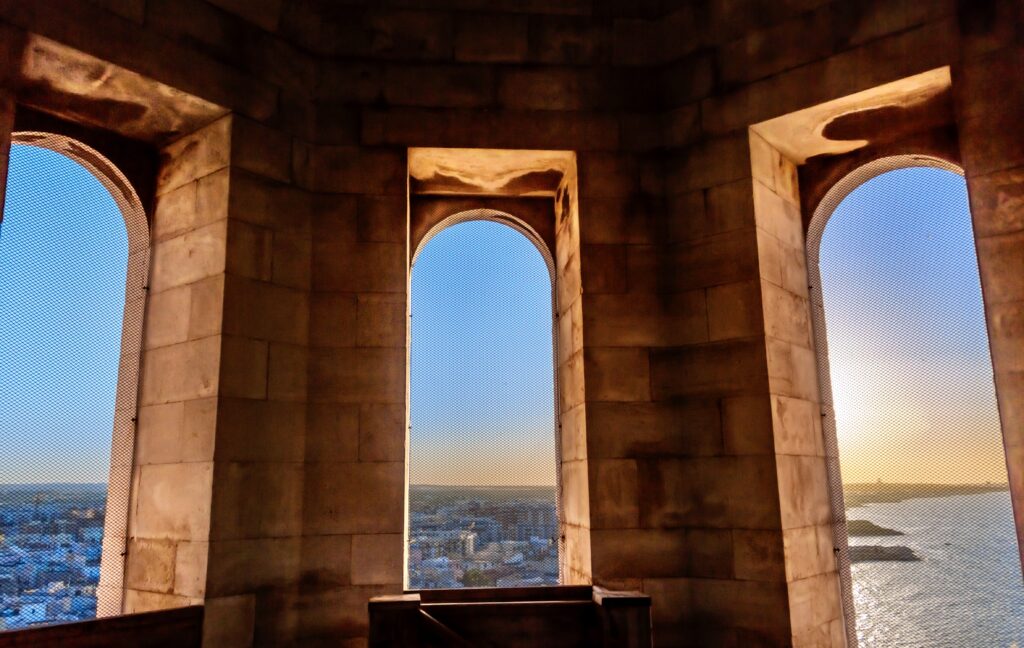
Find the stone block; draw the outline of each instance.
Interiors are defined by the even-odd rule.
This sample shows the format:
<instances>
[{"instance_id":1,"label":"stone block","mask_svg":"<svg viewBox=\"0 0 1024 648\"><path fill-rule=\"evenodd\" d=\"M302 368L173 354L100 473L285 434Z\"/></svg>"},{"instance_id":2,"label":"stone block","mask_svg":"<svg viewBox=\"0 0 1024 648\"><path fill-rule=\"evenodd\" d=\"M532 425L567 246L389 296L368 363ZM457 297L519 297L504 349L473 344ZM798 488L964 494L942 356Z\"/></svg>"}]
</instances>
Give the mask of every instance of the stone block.
<instances>
[{"instance_id":1,"label":"stone block","mask_svg":"<svg viewBox=\"0 0 1024 648\"><path fill-rule=\"evenodd\" d=\"M982 238L1024 230L1024 167L981 176L974 176L968 179L969 192L975 236Z\"/></svg>"},{"instance_id":2,"label":"stone block","mask_svg":"<svg viewBox=\"0 0 1024 648\"><path fill-rule=\"evenodd\" d=\"M301 537L281 537L277 538L257 538L222 540L211 542L208 566L207 592L210 598L242 594L259 590L297 585L300 561Z\"/></svg>"},{"instance_id":3,"label":"stone block","mask_svg":"<svg viewBox=\"0 0 1024 648\"><path fill-rule=\"evenodd\" d=\"M126 588L124 594L124 601L123 606L125 614L131 614L177 608L196 604L197 600L173 594L156 593Z\"/></svg>"},{"instance_id":4,"label":"stone block","mask_svg":"<svg viewBox=\"0 0 1024 648\"><path fill-rule=\"evenodd\" d=\"M194 598L203 598L205 594L208 555L209 551L209 546L207 542L195 542L179 541L176 548L174 580L174 593Z\"/></svg>"},{"instance_id":5,"label":"stone block","mask_svg":"<svg viewBox=\"0 0 1024 648\"><path fill-rule=\"evenodd\" d=\"M560 459L564 461L573 461L586 460L588 456L587 442L586 409L584 405L577 405L564 411L560 411L558 416L559 434Z\"/></svg>"},{"instance_id":6,"label":"stone block","mask_svg":"<svg viewBox=\"0 0 1024 648\"><path fill-rule=\"evenodd\" d=\"M526 60L528 49L528 17L497 14L464 14L456 18L455 28L454 51L455 60L464 62L507 63L520 62Z\"/></svg>"},{"instance_id":7,"label":"stone block","mask_svg":"<svg viewBox=\"0 0 1024 648\"><path fill-rule=\"evenodd\" d=\"M156 242L152 249L152 264L150 272L150 290L155 293L169 288L186 284L217 274L223 273L225 269L227 242L227 221L223 220L187 232L180 236Z\"/></svg>"},{"instance_id":8,"label":"stone block","mask_svg":"<svg viewBox=\"0 0 1024 648\"><path fill-rule=\"evenodd\" d=\"M401 533L403 529L404 515L405 462L345 463L323 463L306 465L305 527L310 533L329 534L347 533L352 534Z\"/></svg>"},{"instance_id":9,"label":"stone block","mask_svg":"<svg viewBox=\"0 0 1024 648\"><path fill-rule=\"evenodd\" d=\"M307 412L305 403L233 398L220 398L217 404L217 425L216 460L222 462L299 462L305 458L304 438L306 431Z\"/></svg>"},{"instance_id":10,"label":"stone block","mask_svg":"<svg viewBox=\"0 0 1024 648\"><path fill-rule=\"evenodd\" d=\"M233 275L226 275L225 280L224 318L223 326L226 334L294 344L305 344L308 338L310 305L307 292Z\"/></svg>"},{"instance_id":11,"label":"stone block","mask_svg":"<svg viewBox=\"0 0 1024 648\"><path fill-rule=\"evenodd\" d=\"M370 52L384 58L419 59L448 59L452 53L453 28L451 14L443 12L433 11L406 10L390 8L386 10L373 11L367 16L372 35L370 46Z\"/></svg>"},{"instance_id":12,"label":"stone block","mask_svg":"<svg viewBox=\"0 0 1024 648\"><path fill-rule=\"evenodd\" d=\"M193 340L220 334L223 328L224 282L224 275L215 275L189 285L190 293L188 339ZM151 316L147 312L147 319Z\"/></svg>"},{"instance_id":13,"label":"stone block","mask_svg":"<svg viewBox=\"0 0 1024 648\"><path fill-rule=\"evenodd\" d=\"M387 102L394 105L436 107L480 107L493 104L495 95L495 82L493 69L485 66L461 66L439 65L422 66L402 65L388 67L384 74L384 97Z\"/></svg>"},{"instance_id":14,"label":"stone block","mask_svg":"<svg viewBox=\"0 0 1024 648\"><path fill-rule=\"evenodd\" d=\"M351 584L352 554L352 535L307 535L302 538L301 579L304 584L318 588L333 587Z\"/></svg>"},{"instance_id":15,"label":"stone block","mask_svg":"<svg viewBox=\"0 0 1024 648\"><path fill-rule=\"evenodd\" d=\"M189 338L189 325L191 294L191 286L180 286L149 295L143 332L144 348L148 349L186 342Z\"/></svg>"},{"instance_id":16,"label":"stone block","mask_svg":"<svg viewBox=\"0 0 1024 648\"><path fill-rule=\"evenodd\" d=\"M779 523L779 499L773 495L777 491L774 459L769 456L741 456L732 457L647 460L640 465L641 511L641 526L648 528L698 527L724 529L734 528L767 529L777 528ZM752 492L762 493L762 497L756 499L748 496Z\"/></svg>"},{"instance_id":17,"label":"stone block","mask_svg":"<svg viewBox=\"0 0 1024 648\"><path fill-rule=\"evenodd\" d=\"M231 164L252 173L281 182L289 182L291 178L292 148L292 138L284 132L270 128L259 123L242 117L235 117L232 121L231 146Z\"/></svg>"},{"instance_id":18,"label":"stone block","mask_svg":"<svg viewBox=\"0 0 1024 648\"><path fill-rule=\"evenodd\" d=\"M154 592L171 593L174 587L176 542L168 540L157 540L136 538L129 541L125 578L126 586L134 589Z\"/></svg>"},{"instance_id":19,"label":"stone block","mask_svg":"<svg viewBox=\"0 0 1024 648\"><path fill-rule=\"evenodd\" d=\"M679 346L707 341L708 331L707 309L704 290L670 294L598 294L585 296L583 310L584 319L583 326L587 345L617 347L644 346L648 347Z\"/></svg>"},{"instance_id":20,"label":"stone block","mask_svg":"<svg viewBox=\"0 0 1024 648\"><path fill-rule=\"evenodd\" d=\"M364 347L404 347L407 341L406 312L407 307L405 295L397 294L366 294L358 296L357 335L357 345Z\"/></svg>"},{"instance_id":21,"label":"stone block","mask_svg":"<svg viewBox=\"0 0 1024 648\"><path fill-rule=\"evenodd\" d=\"M406 446L406 413L404 404L365 404L359 408L359 460L366 462L404 462Z\"/></svg>"},{"instance_id":22,"label":"stone block","mask_svg":"<svg viewBox=\"0 0 1024 648\"><path fill-rule=\"evenodd\" d=\"M209 534L212 479L212 464L207 462L139 466L138 471L138 487L135 491L136 507L133 517L133 535L138 538L188 540L206 540Z\"/></svg>"},{"instance_id":23,"label":"stone block","mask_svg":"<svg viewBox=\"0 0 1024 648\"><path fill-rule=\"evenodd\" d=\"M309 395L314 402L367 403L393 403L402 402L404 398L406 378L404 348L333 348L320 350L310 358Z\"/></svg>"},{"instance_id":24,"label":"stone block","mask_svg":"<svg viewBox=\"0 0 1024 648\"><path fill-rule=\"evenodd\" d=\"M770 234L779 240L784 247L799 249L804 249L804 239L802 219L799 206L784 199L782 195L770 189L759 180L753 183L754 207L758 229Z\"/></svg>"},{"instance_id":25,"label":"stone block","mask_svg":"<svg viewBox=\"0 0 1024 648\"><path fill-rule=\"evenodd\" d=\"M586 396L588 401L648 401L651 396L651 374L647 350L643 348L633 348L585 347L584 352L587 391Z\"/></svg>"},{"instance_id":26,"label":"stone block","mask_svg":"<svg viewBox=\"0 0 1024 648\"><path fill-rule=\"evenodd\" d=\"M1000 303L1024 300L1024 255L1020 252L1024 244L1024 231L1014 233L976 239L978 258L984 301L987 306Z\"/></svg>"},{"instance_id":27,"label":"stone block","mask_svg":"<svg viewBox=\"0 0 1024 648\"><path fill-rule=\"evenodd\" d=\"M192 181L230 165L231 133L231 116L226 116L191 134L183 137L164 147L161 152L161 165L157 179L157 195L161 195Z\"/></svg>"},{"instance_id":28,"label":"stone block","mask_svg":"<svg viewBox=\"0 0 1024 648\"><path fill-rule=\"evenodd\" d=\"M309 344L315 347L354 347L357 343L357 322L358 308L356 295L351 293L337 293L315 292L310 295L311 304Z\"/></svg>"},{"instance_id":29,"label":"stone block","mask_svg":"<svg viewBox=\"0 0 1024 648\"><path fill-rule=\"evenodd\" d=\"M765 335L809 349L814 348L809 302L807 298L796 295L768 281L761 280L761 301L764 311L764 331Z\"/></svg>"},{"instance_id":30,"label":"stone block","mask_svg":"<svg viewBox=\"0 0 1024 648\"><path fill-rule=\"evenodd\" d=\"M269 348L267 386L267 398L276 401L285 401L304 402L307 393L308 359L309 352L307 347L280 343L270 343Z\"/></svg>"},{"instance_id":31,"label":"stone block","mask_svg":"<svg viewBox=\"0 0 1024 648\"><path fill-rule=\"evenodd\" d=\"M636 159L622 155L595 152L591 153L581 152L577 158L579 169L579 192L585 198L611 198L629 196L639 189L639 166Z\"/></svg>"},{"instance_id":32,"label":"stone block","mask_svg":"<svg viewBox=\"0 0 1024 648\"><path fill-rule=\"evenodd\" d=\"M820 406L813 402L774 395L771 398L775 445L776 451L781 454L811 456L825 456Z\"/></svg>"},{"instance_id":33,"label":"stone block","mask_svg":"<svg viewBox=\"0 0 1024 648\"><path fill-rule=\"evenodd\" d=\"M347 146L317 146L296 142L293 146L293 168L297 185L308 190L336 193L404 195L406 188L406 166L404 153L388 149Z\"/></svg>"},{"instance_id":34,"label":"stone block","mask_svg":"<svg viewBox=\"0 0 1024 648\"><path fill-rule=\"evenodd\" d=\"M699 396L726 395L741 395L765 391L768 384L763 340L757 339L747 339L666 350L655 349L650 352L651 391L653 399L657 401Z\"/></svg>"},{"instance_id":35,"label":"stone block","mask_svg":"<svg viewBox=\"0 0 1024 648\"><path fill-rule=\"evenodd\" d=\"M722 412L723 444L726 453L736 455L755 454L772 454L776 448L773 427L773 415L770 397L766 394L762 395L739 396L722 399Z\"/></svg>"},{"instance_id":36,"label":"stone block","mask_svg":"<svg viewBox=\"0 0 1024 648\"><path fill-rule=\"evenodd\" d=\"M681 530L634 529L593 529L590 533L594 580L599 581L607 579L637 577L644 578L673 576L687 573L688 552L695 548L687 544L687 531Z\"/></svg>"},{"instance_id":37,"label":"stone block","mask_svg":"<svg viewBox=\"0 0 1024 648\"><path fill-rule=\"evenodd\" d=\"M242 648L252 645L256 611L255 606L255 596L250 593L236 596L212 597L205 599L204 607L203 645L221 648Z\"/></svg>"},{"instance_id":38,"label":"stone block","mask_svg":"<svg viewBox=\"0 0 1024 648\"><path fill-rule=\"evenodd\" d=\"M267 397L268 343L261 340L228 335L222 336L219 391L220 396L260 399Z\"/></svg>"},{"instance_id":39,"label":"stone block","mask_svg":"<svg viewBox=\"0 0 1024 648\"><path fill-rule=\"evenodd\" d=\"M498 101L502 107L513 110L552 110L571 111L591 108L600 103L599 93L600 81L596 76L587 72L585 68L549 68L512 68L501 74L498 86Z\"/></svg>"},{"instance_id":40,"label":"stone block","mask_svg":"<svg viewBox=\"0 0 1024 648\"><path fill-rule=\"evenodd\" d=\"M310 234L311 220L315 201L317 219L332 219L332 225L340 225L346 215L354 225L355 202L353 198L345 196L316 196L295 187L271 181L233 167L230 173L230 192L227 211L232 221L239 220L277 232L286 232L296 235ZM335 235L342 233L345 228L337 226ZM207 178L220 178L220 173ZM201 188L207 179L199 182Z\"/></svg>"},{"instance_id":41,"label":"stone block","mask_svg":"<svg viewBox=\"0 0 1024 648\"><path fill-rule=\"evenodd\" d=\"M215 397L139 407L136 437L135 461L137 465L211 461L214 456L215 437L217 430L218 403Z\"/></svg>"},{"instance_id":42,"label":"stone block","mask_svg":"<svg viewBox=\"0 0 1024 648\"><path fill-rule=\"evenodd\" d=\"M611 61L612 42L610 25L603 23L598 23L581 17L546 15L531 15L529 19L529 59L533 62L570 65L607 63Z\"/></svg>"},{"instance_id":43,"label":"stone block","mask_svg":"<svg viewBox=\"0 0 1024 648\"><path fill-rule=\"evenodd\" d=\"M583 245L581 252L583 258L581 263L582 283L587 293L623 293L627 290L629 278L627 274L627 254L630 247L619 245ZM560 304L565 300L559 299Z\"/></svg>"},{"instance_id":44,"label":"stone block","mask_svg":"<svg viewBox=\"0 0 1024 648\"><path fill-rule=\"evenodd\" d=\"M301 463L279 463L275 462L241 463L218 461L215 467L210 539L216 541L250 538L278 538L298 535L302 529L304 486L304 469Z\"/></svg>"},{"instance_id":45,"label":"stone block","mask_svg":"<svg viewBox=\"0 0 1024 648\"><path fill-rule=\"evenodd\" d=\"M666 179L668 193L679 193L726 184L737 180L749 178L751 174L749 143L745 134L735 134L712 139L706 139L670 157L667 162Z\"/></svg>"},{"instance_id":46,"label":"stone block","mask_svg":"<svg viewBox=\"0 0 1024 648\"><path fill-rule=\"evenodd\" d=\"M589 476L587 461L567 461L563 460L560 469L561 473L560 486L560 501L562 518L561 523L565 525L579 526L589 530L590 520Z\"/></svg>"},{"instance_id":47,"label":"stone block","mask_svg":"<svg viewBox=\"0 0 1024 648\"><path fill-rule=\"evenodd\" d=\"M360 196L358 200L358 210L357 225L359 242L405 243L408 216L407 199L403 196Z\"/></svg>"},{"instance_id":48,"label":"stone block","mask_svg":"<svg viewBox=\"0 0 1024 648\"><path fill-rule=\"evenodd\" d=\"M716 399L673 403L614 403L592 402L587 405L586 440L586 455L596 459L621 458L703 456L718 454L722 449L721 413ZM562 425L565 434L566 418L563 414Z\"/></svg>"},{"instance_id":49,"label":"stone block","mask_svg":"<svg viewBox=\"0 0 1024 648\"><path fill-rule=\"evenodd\" d=\"M307 462L354 462L359 459L360 427L360 415L359 406L354 404L312 403L308 405L308 425L305 448Z\"/></svg>"},{"instance_id":50,"label":"stone block","mask_svg":"<svg viewBox=\"0 0 1024 648\"><path fill-rule=\"evenodd\" d=\"M778 455L776 459L778 478L778 490L781 502L781 516L783 529L829 524L832 516L825 459L821 457L813 457Z\"/></svg>"},{"instance_id":51,"label":"stone block","mask_svg":"<svg viewBox=\"0 0 1024 648\"><path fill-rule=\"evenodd\" d=\"M836 563L833 545L831 524L786 529L782 532L785 555L786 578L790 582L807 578L821 574L836 574Z\"/></svg>"},{"instance_id":52,"label":"stone block","mask_svg":"<svg viewBox=\"0 0 1024 648\"><path fill-rule=\"evenodd\" d=\"M140 405L165 403L206 397L217 395L221 361L221 339L218 335L202 339L149 350L143 353L142 372L140 388Z\"/></svg>"},{"instance_id":53,"label":"stone block","mask_svg":"<svg viewBox=\"0 0 1024 648\"><path fill-rule=\"evenodd\" d=\"M338 244L314 240L313 251L313 289L320 291L377 292L404 293L406 289L407 258L405 244L379 243Z\"/></svg>"},{"instance_id":54,"label":"stone block","mask_svg":"<svg viewBox=\"0 0 1024 648\"><path fill-rule=\"evenodd\" d=\"M228 223L226 263L226 272L239 276L264 281L271 281L273 269L273 236L270 230L254 226L241 221L233 220Z\"/></svg>"},{"instance_id":55,"label":"stone block","mask_svg":"<svg viewBox=\"0 0 1024 648\"><path fill-rule=\"evenodd\" d=\"M732 529L732 535L735 577L740 580L752 580L770 582L786 582L786 558L782 534L777 530Z\"/></svg>"},{"instance_id":56,"label":"stone block","mask_svg":"<svg viewBox=\"0 0 1024 648\"><path fill-rule=\"evenodd\" d=\"M601 460L589 459L588 464L591 497L590 514L591 529L611 529L634 528L639 526L639 493L637 465L635 461L626 459L607 459Z\"/></svg>"},{"instance_id":57,"label":"stone block","mask_svg":"<svg viewBox=\"0 0 1024 648\"><path fill-rule=\"evenodd\" d=\"M161 195L156 200L152 218L152 240L157 241L175 236L195 227L200 222L200 216L211 216L209 212L199 213L197 209L197 182L188 182ZM217 214L212 220L223 218L223 214Z\"/></svg>"},{"instance_id":58,"label":"stone block","mask_svg":"<svg viewBox=\"0 0 1024 648\"><path fill-rule=\"evenodd\" d=\"M765 328L761 305L761 292L757 281L743 281L734 283L716 286L707 289L707 304L708 336L711 341L717 341L758 336L764 334Z\"/></svg>"},{"instance_id":59,"label":"stone block","mask_svg":"<svg viewBox=\"0 0 1024 648\"><path fill-rule=\"evenodd\" d=\"M279 231L273 234L272 255L272 268L271 279L273 283L302 290L308 290L311 284L312 242L310 236Z\"/></svg>"},{"instance_id":60,"label":"stone block","mask_svg":"<svg viewBox=\"0 0 1024 648\"><path fill-rule=\"evenodd\" d=\"M814 350L801 345L796 345L770 336L766 339L767 355L767 367L772 393L818 403L820 399L817 372L817 358Z\"/></svg>"},{"instance_id":61,"label":"stone block","mask_svg":"<svg viewBox=\"0 0 1024 648\"><path fill-rule=\"evenodd\" d=\"M627 268L630 292L680 292L751 279L757 275L757 263L756 238L752 230L738 230L690 242L666 245L646 246L630 246L627 250Z\"/></svg>"},{"instance_id":62,"label":"stone block","mask_svg":"<svg viewBox=\"0 0 1024 648\"><path fill-rule=\"evenodd\" d=\"M795 646L828 645L824 642L830 641L832 636L832 622L841 618L843 613L839 591L839 581L836 573L826 573L794 581L789 584L789 608Z\"/></svg>"},{"instance_id":63,"label":"stone block","mask_svg":"<svg viewBox=\"0 0 1024 648\"><path fill-rule=\"evenodd\" d=\"M404 562L403 533L359 535L352 536L352 556L351 573L352 583L356 585L392 585L399 589L403 581Z\"/></svg>"}]
</instances>

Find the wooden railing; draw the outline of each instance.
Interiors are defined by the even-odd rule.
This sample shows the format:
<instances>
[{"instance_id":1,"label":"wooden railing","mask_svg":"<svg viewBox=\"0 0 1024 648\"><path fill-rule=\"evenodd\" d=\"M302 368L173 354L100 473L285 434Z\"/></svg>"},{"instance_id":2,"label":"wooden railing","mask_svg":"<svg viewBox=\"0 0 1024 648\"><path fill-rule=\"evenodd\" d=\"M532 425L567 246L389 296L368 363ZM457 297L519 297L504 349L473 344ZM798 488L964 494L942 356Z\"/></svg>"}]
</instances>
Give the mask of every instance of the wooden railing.
<instances>
[{"instance_id":1,"label":"wooden railing","mask_svg":"<svg viewBox=\"0 0 1024 648\"><path fill-rule=\"evenodd\" d=\"M650 597L636 592L615 592L592 586L434 590L411 591L403 595L374 597L369 603L371 648L411 647L500 648L523 646L534 648L647 648L651 647Z\"/></svg>"},{"instance_id":2,"label":"wooden railing","mask_svg":"<svg viewBox=\"0 0 1024 648\"><path fill-rule=\"evenodd\" d=\"M0 648L200 648L202 640L203 606L188 607L96 619L92 620L34 627L8 631L0 631Z\"/></svg>"}]
</instances>

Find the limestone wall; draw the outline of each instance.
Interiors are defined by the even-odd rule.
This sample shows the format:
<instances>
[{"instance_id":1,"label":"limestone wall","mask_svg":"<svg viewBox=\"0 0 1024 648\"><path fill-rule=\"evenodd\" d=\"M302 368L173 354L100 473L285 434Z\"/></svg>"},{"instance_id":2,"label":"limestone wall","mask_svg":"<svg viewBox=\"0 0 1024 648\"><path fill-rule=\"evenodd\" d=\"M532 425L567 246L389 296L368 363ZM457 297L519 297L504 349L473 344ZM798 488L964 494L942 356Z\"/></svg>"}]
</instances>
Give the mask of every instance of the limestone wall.
<instances>
[{"instance_id":1,"label":"limestone wall","mask_svg":"<svg viewBox=\"0 0 1024 648\"><path fill-rule=\"evenodd\" d=\"M881 0L692 2L573 0L411 0L363 4L292 0L0 0L0 41L6 54L0 80L15 100L90 125L123 132L161 148L163 163L152 213L153 264L145 339L125 605L131 611L207 602L207 645L365 645L367 598L401 590L404 481L408 147L476 147L575 151L578 171L579 299L564 295L569 336L583 341L559 361L582 364L583 402L571 401L586 437L566 446L587 478L580 503L589 525L574 524L573 578L651 593L656 645L844 645L834 565L830 560L812 341L792 331L808 327L794 163L748 130L753 124L920 73L950 65L959 141L970 191L1018 519L1024 517L1024 341L1024 242L1023 29L1016 0L890 2Z\"/></svg>"}]
</instances>

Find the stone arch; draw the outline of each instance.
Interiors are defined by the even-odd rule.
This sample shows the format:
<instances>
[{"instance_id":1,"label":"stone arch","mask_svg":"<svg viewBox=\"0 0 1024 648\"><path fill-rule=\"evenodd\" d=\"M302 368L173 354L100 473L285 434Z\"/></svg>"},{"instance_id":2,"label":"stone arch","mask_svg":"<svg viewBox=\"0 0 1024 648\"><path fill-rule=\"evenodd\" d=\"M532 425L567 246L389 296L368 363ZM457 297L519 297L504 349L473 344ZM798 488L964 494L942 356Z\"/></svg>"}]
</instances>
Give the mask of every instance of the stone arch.
<instances>
[{"instance_id":1,"label":"stone arch","mask_svg":"<svg viewBox=\"0 0 1024 648\"><path fill-rule=\"evenodd\" d=\"M856 615L854 600L844 490L840 468L839 449L822 285L820 248L825 230L833 215L846 198L863 185L877 177L900 169L923 168L937 169L965 177L964 169L954 161L933 155L900 153L895 155L881 154L850 169L823 194L813 209L806 233L806 254L812 325L816 355L818 384L820 391L821 424L826 459L829 497L831 501L833 539L848 641L852 645L856 645L855 623ZM985 312L986 324L990 324L990 315Z\"/></svg>"},{"instance_id":2,"label":"stone arch","mask_svg":"<svg viewBox=\"0 0 1024 648\"><path fill-rule=\"evenodd\" d=\"M560 523L563 519L562 502L561 447L559 393L559 326L558 275L555 257L548 242L527 221L507 212L489 208L478 208L458 211L441 219L429 228L417 241L410 258L408 277L409 283L408 293L411 301L412 271L420 254L436 235L454 226L471 222L491 222L509 227L523 236L533 245L540 255L548 271L551 291L551 318L553 390L552 394L553 402L554 426L551 432L554 437L554 454L552 468L555 474L556 514ZM410 485L409 476L410 419L411 399L407 393L406 404L406 488L407 498L403 563L404 567L403 576L408 587L409 569L409 517L408 494ZM407 363L407 391L410 380L411 324L407 329L410 338L406 343ZM565 555L559 555L559 583L565 582Z\"/></svg>"}]
</instances>

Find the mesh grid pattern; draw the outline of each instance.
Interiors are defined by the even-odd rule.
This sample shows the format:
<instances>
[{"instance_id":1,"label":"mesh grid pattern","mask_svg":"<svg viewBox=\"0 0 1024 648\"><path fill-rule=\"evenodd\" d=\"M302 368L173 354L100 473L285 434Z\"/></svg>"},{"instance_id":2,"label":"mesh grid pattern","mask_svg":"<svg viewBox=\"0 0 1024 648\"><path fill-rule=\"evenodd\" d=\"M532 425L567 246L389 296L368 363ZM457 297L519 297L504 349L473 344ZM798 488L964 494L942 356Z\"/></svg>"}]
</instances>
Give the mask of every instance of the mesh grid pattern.
<instances>
[{"instance_id":1,"label":"mesh grid pattern","mask_svg":"<svg viewBox=\"0 0 1024 648\"><path fill-rule=\"evenodd\" d=\"M958 167L930 158L898 155L863 166L836 184L816 211L808 233L808 264L822 398L822 411L834 517L834 535L850 646L1015 646L1024 643L1024 586L1021 576L966 187Z\"/></svg>"},{"instance_id":2,"label":"mesh grid pattern","mask_svg":"<svg viewBox=\"0 0 1024 648\"><path fill-rule=\"evenodd\" d=\"M557 414L554 383L553 262L543 242L526 226L510 215L488 210L475 210L452 215L430 231L417 251L411 273L408 500L408 585L410 589L540 585L559 583L559 543Z\"/></svg>"},{"instance_id":3,"label":"mesh grid pattern","mask_svg":"<svg viewBox=\"0 0 1024 648\"><path fill-rule=\"evenodd\" d=\"M0 236L0 440L0 630L121 613L128 508L134 451L137 382L149 257L148 225L139 201L126 178L97 152L70 138L44 133L14 133L4 215Z\"/></svg>"}]
</instances>

